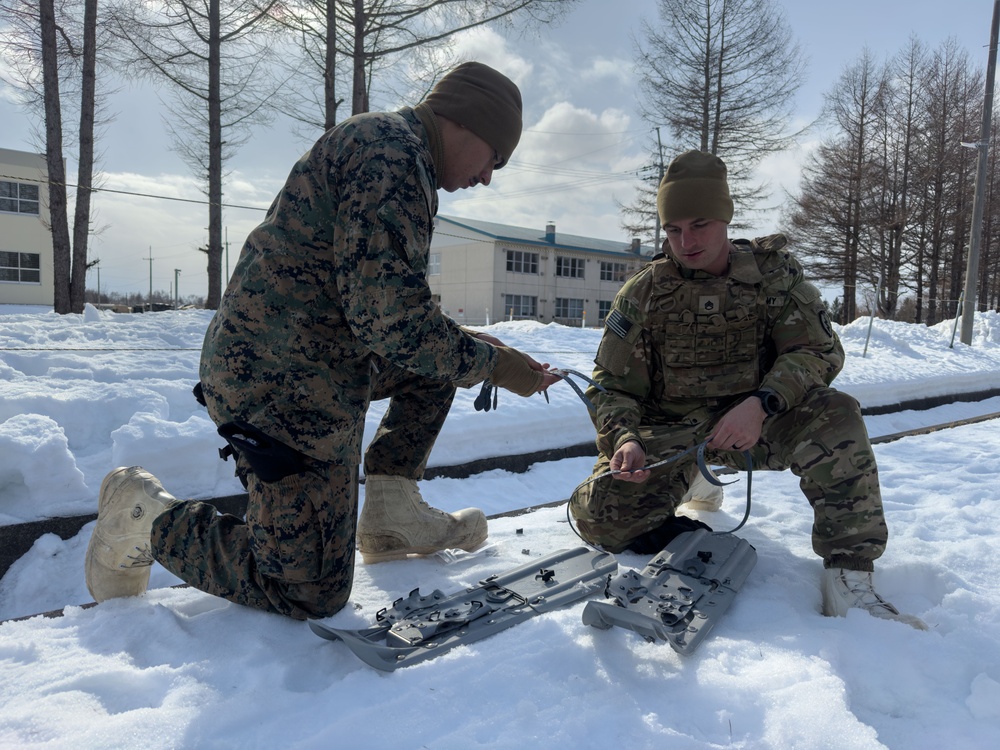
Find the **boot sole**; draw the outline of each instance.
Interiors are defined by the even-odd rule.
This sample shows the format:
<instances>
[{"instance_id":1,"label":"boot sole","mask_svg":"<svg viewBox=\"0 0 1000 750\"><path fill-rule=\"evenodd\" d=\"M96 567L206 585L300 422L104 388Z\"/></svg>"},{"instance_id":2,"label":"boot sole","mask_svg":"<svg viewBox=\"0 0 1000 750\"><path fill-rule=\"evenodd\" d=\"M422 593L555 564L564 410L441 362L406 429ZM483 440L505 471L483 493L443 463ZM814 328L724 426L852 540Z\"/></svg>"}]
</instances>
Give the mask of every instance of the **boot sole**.
<instances>
[{"instance_id":1,"label":"boot sole","mask_svg":"<svg viewBox=\"0 0 1000 750\"><path fill-rule=\"evenodd\" d=\"M700 500L690 500L678 506L680 508L687 508L698 511L707 512L717 512L721 509L723 502L704 501L699 499Z\"/></svg>"},{"instance_id":2,"label":"boot sole","mask_svg":"<svg viewBox=\"0 0 1000 750\"><path fill-rule=\"evenodd\" d=\"M443 549L439 547L412 547L408 548L376 553L358 550L365 564L375 564L388 561L405 559L411 557L427 556L435 554ZM482 539L471 544L458 546L457 548L467 552L472 552L483 546L487 540L486 535Z\"/></svg>"},{"instance_id":3,"label":"boot sole","mask_svg":"<svg viewBox=\"0 0 1000 750\"><path fill-rule=\"evenodd\" d=\"M85 580L88 591L97 603L110 599L142 595L148 588L148 583L152 565L145 565L126 568L112 567L99 560L101 546L113 550L112 546L99 535L100 516L112 502L114 494L120 490L120 485L111 490L109 486L117 480L132 467L119 467L104 478L100 489L98 507L98 524L95 528L87 547L84 563Z\"/></svg>"}]
</instances>

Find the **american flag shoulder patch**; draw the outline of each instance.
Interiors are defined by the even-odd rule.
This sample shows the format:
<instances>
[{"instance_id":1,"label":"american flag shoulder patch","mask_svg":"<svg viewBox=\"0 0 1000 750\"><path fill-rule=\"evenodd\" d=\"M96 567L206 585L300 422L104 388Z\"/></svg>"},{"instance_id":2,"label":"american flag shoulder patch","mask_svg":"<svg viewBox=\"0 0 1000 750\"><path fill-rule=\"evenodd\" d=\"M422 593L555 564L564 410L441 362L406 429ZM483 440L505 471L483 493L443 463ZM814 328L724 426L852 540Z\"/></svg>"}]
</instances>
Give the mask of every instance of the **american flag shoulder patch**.
<instances>
[{"instance_id":1,"label":"american flag shoulder patch","mask_svg":"<svg viewBox=\"0 0 1000 750\"><path fill-rule=\"evenodd\" d=\"M626 338L633 325L619 310L613 310L610 315L605 319L606 327L622 339Z\"/></svg>"}]
</instances>

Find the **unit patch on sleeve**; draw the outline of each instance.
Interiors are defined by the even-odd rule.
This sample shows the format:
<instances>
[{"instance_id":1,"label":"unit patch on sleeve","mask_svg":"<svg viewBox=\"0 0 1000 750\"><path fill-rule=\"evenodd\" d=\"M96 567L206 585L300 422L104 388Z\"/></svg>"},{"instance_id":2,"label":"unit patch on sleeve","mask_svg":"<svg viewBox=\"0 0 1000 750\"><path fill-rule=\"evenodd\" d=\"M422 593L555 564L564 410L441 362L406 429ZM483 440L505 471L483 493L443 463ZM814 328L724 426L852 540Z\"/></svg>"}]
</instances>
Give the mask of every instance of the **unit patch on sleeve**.
<instances>
[{"instance_id":1,"label":"unit patch on sleeve","mask_svg":"<svg viewBox=\"0 0 1000 750\"><path fill-rule=\"evenodd\" d=\"M827 312L825 309L819 309L818 315L820 324L827 336L832 338L834 335L834 330Z\"/></svg>"},{"instance_id":2,"label":"unit patch on sleeve","mask_svg":"<svg viewBox=\"0 0 1000 750\"><path fill-rule=\"evenodd\" d=\"M633 325L618 309L612 311L605 321L606 327L622 339L626 338Z\"/></svg>"}]
</instances>

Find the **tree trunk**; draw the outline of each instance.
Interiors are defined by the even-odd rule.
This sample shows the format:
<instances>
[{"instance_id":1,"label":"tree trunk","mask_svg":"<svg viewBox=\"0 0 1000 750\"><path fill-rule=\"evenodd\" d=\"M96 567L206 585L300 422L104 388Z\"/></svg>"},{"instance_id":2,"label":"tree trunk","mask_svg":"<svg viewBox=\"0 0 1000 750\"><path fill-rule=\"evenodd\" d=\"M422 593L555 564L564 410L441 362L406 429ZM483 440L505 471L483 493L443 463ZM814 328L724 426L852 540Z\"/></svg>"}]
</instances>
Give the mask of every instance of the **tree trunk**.
<instances>
[{"instance_id":1,"label":"tree trunk","mask_svg":"<svg viewBox=\"0 0 1000 750\"><path fill-rule=\"evenodd\" d=\"M366 70L366 59L364 46L365 38L365 27L367 18L364 5L364 0L354 0L354 27L353 72L352 115L362 114L369 111L369 100Z\"/></svg>"},{"instance_id":2,"label":"tree trunk","mask_svg":"<svg viewBox=\"0 0 1000 750\"><path fill-rule=\"evenodd\" d=\"M66 178L62 144L61 106L59 92L55 12L53 0L40 0L40 28L45 118L46 154L49 182L49 206L53 254L54 312L64 315L72 311L70 293L70 273L71 265L66 192Z\"/></svg>"},{"instance_id":3,"label":"tree trunk","mask_svg":"<svg viewBox=\"0 0 1000 750\"><path fill-rule=\"evenodd\" d=\"M80 124L79 129L79 149L77 189L73 234L72 269L70 288L70 299L73 312L80 313L84 309L89 234L94 155L94 132L96 92L96 52L97 0L85 0L84 13Z\"/></svg>"},{"instance_id":4,"label":"tree trunk","mask_svg":"<svg viewBox=\"0 0 1000 750\"><path fill-rule=\"evenodd\" d=\"M855 152L848 198L848 234L845 248L844 305L844 322L849 323L858 316L857 305L859 240L862 229L862 206L865 165L865 147L867 135L868 116L867 77L864 81L866 95L861 104L858 119L857 148Z\"/></svg>"},{"instance_id":5,"label":"tree trunk","mask_svg":"<svg viewBox=\"0 0 1000 750\"><path fill-rule=\"evenodd\" d=\"M728 57L728 51L726 35L726 30L728 3L723 0L721 17L719 23L719 49L716 76L716 89L715 93L710 153L718 154L721 144L722 133L723 103L724 94L729 84L725 79L725 63Z\"/></svg>"},{"instance_id":6,"label":"tree trunk","mask_svg":"<svg viewBox=\"0 0 1000 750\"><path fill-rule=\"evenodd\" d=\"M705 18L704 57L703 84L704 88L701 98L701 117L699 137L700 141L699 150L709 153L709 130L712 83L713 78L712 61L712 13L711 2L705 2Z\"/></svg>"},{"instance_id":7,"label":"tree trunk","mask_svg":"<svg viewBox=\"0 0 1000 750\"><path fill-rule=\"evenodd\" d=\"M326 37L328 41L325 48L325 69L324 74L325 120L324 129L328 130L336 125L339 102L336 97L336 31L337 27L336 10L336 3L332 0L326 0Z\"/></svg>"},{"instance_id":8,"label":"tree trunk","mask_svg":"<svg viewBox=\"0 0 1000 750\"><path fill-rule=\"evenodd\" d=\"M222 129L221 106L221 53L219 0L210 0L209 17L208 106L209 145L208 180L209 213L208 264L208 289L206 299L206 308L217 310L221 301L222 285L221 273L222 255Z\"/></svg>"}]
</instances>

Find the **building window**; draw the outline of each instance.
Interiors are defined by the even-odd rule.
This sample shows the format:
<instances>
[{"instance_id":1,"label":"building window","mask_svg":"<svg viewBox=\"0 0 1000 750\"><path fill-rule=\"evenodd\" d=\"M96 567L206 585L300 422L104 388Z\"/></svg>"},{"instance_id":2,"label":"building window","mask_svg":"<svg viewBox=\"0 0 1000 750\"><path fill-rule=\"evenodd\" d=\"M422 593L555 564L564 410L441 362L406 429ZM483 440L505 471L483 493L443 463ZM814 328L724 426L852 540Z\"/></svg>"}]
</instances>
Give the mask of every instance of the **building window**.
<instances>
[{"instance_id":1,"label":"building window","mask_svg":"<svg viewBox=\"0 0 1000 750\"><path fill-rule=\"evenodd\" d=\"M429 253L428 270L428 275L440 275L441 271L441 257L440 253Z\"/></svg>"},{"instance_id":2,"label":"building window","mask_svg":"<svg viewBox=\"0 0 1000 750\"><path fill-rule=\"evenodd\" d=\"M568 319L577 320L582 319L584 308L584 299L556 298L555 305L555 317L561 319Z\"/></svg>"},{"instance_id":3,"label":"building window","mask_svg":"<svg viewBox=\"0 0 1000 750\"><path fill-rule=\"evenodd\" d=\"M513 295L503 294L504 304L504 312L515 318L535 318L537 315L537 297L525 295Z\"/></svg>"},{"instance_id":4,"label":"building window","mask_svg":"<svg viewBox=\"0 0 1000 750\"><path fill-rule=\"evenodd\" d=\"M556 276L576 278L584 279L584 272L585 260L581 258L575 258L558 256L556 260Z\"/></svg>"},{"instance_id":5,"label":"building window","mask_svg":"<svg viewBox=\"0 0 1000 750\"><path fill-rule=\"evenodd\" d=\"M40 283L40 254L34 253L24 253L0 251L0 282L32 283L36 284Z\"/></svg>"},{"instance_id":6,"label":"building window","mask_svg":"<svg viewBox=\"0 0 1000 750\"><path fill-rule=\"evenodd\" d=\"M507 250L506 269L508 272L530 274L537 275L539 257L538 253L523 251Z\"/></svg>"},{"instance_id":7,"label":"building window","mask_svg":"<svg viewBox=\"0 0 1000 750\"><path fill-rule=\"evenodd\" d=\"M5 181L0 181L0 212L4 212L39 215L39 185Z\"/></svg>"},{"instance_id":8,"label":"building window","mask_svg":"<svg viewBox=\"0 0 1000 750\"><path fill-rule=\"evenodd\" d=\"M607 318L610 313L612 305L612 301L604 301L602 300L598 302L598 310L599 322L603 321Z\"/></svg>"},{"instance_id":9,"label":"building window","mask_svg":"<svg viewBox=\"0 0 1000 750\"><path fill-rule=\"evenodd\" d=\"M628 265L624 263L601 261L600 281L615 281L617 282L624 281L630 270Z\"/></svg>"}]
</instances>

